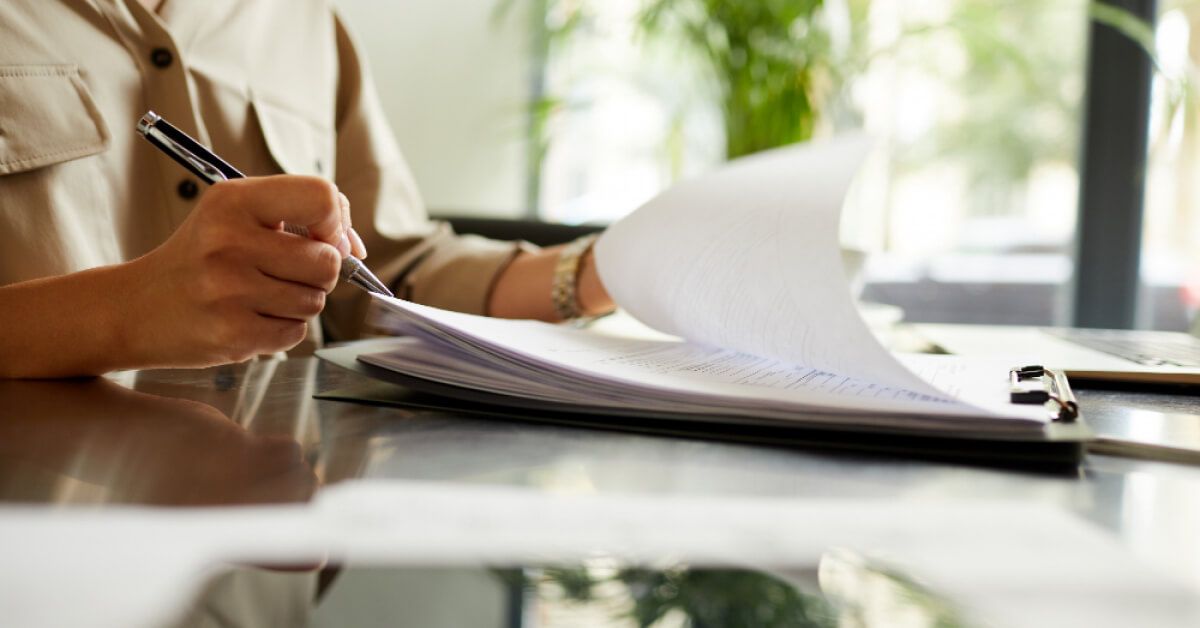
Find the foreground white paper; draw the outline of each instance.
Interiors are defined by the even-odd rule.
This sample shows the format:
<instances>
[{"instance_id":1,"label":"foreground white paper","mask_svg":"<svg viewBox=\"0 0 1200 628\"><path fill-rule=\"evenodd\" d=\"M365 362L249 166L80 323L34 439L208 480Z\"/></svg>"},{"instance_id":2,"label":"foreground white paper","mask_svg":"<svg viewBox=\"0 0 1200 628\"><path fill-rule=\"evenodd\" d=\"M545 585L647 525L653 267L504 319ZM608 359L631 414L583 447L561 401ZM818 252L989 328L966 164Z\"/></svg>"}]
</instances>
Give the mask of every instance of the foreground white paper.
<instances>
[{"instance_id":1,"label":"foreground white paper","mask_svg":"<svg viewBox=\"0 0 1200 628\"><path fill-rule=\"evenodd\" d=\"M0 577L0 599L10 624L31 628L84 625L129 628L167 625L188 603L208 577L232 565L329 563L351 567L471 565L489 566L570 565L599 556L639 565L731 565L763 569L810 566L831 548L846 548L884 559L965 607L971 618L990 626L1195 626L1199 616L1195 595L1179 583L1138 562L1109 535L1063 512L1027 503L981 501L959 504L918 501L842 499L766 499L656 495L556 495L515 488L376 481L349 481L323 490L311 505L197 509L127 507L66 509L0 508L0 535L22 541L7 548L7 569Z\"/></svg>"}]
</instances>

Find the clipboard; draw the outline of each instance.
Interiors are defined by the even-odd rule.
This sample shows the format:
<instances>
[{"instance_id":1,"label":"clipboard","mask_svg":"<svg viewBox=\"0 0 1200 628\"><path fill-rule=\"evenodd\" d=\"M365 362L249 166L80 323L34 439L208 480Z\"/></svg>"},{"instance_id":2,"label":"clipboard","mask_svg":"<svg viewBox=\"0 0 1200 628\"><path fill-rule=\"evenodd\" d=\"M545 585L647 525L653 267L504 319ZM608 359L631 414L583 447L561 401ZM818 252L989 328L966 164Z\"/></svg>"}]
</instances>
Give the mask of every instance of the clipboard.
<instances>
[{"instance_id":1,"label":"clipboard","mask_svg":"<svg viewBox=\"0 0 1200 628\"><path fill-rule=\"evenodd\" d=\"M1051 405L1054 409L1050 410L1051 421L1074 422L1080 417L1079 406L1065 374L1061 371L1046 368L1039 365L1010 368L1009 379L1010 402L1014 404L1029 405Z\"/></svg>"},{"instance_id":2,"label":"clipboard","mask_svg":"<svg viewBox=\"0 0 1200 628\"><path fill-rule=\"evenodd\" d=\"M316 352L319 358L360 375L340 388L319 392L314 398L397 408L456 417L554 425L769 446L956 462L982 466L1073 472L1085 454L1085 445L1093 437L1074 404L1074 413L1055 412L1055 418L1034 434L980 434L969 430L936 433L911 429L843 425L835 428L827 425L766 426L670 412L596 408L501 395L425 380L363 363L356 358L361 354L381 351L387 340L361 342ZM1017 379L1022 391L1031 393L1048 384L1046 368L1041 375L1030 369ZM1020 397L1019 403L1034 403L1035 394ZM1058 395L1067 388L1046 391Z\"/></svg>"}]
</instances>

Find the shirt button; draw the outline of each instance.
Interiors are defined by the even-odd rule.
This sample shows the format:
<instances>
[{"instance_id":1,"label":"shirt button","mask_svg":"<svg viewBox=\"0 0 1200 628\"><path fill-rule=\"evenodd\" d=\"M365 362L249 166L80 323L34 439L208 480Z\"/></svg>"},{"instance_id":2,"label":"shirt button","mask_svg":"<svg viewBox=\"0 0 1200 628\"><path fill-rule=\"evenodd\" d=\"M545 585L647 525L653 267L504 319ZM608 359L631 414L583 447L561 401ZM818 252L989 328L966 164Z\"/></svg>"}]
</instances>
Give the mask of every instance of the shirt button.
<instances>
[{"instance_id":1,"label":"shirt button","mask_svg":"<svg viewBox=\"0 0 1200 628\"><path fill-rule=\"evenodd\" d=\"M165 69L173 63L173 54L167 48L156 48L151 52L150 59L156 67Z\"/></svg>"},{"instance_id":2,"label":"shirt button","mask_svg":"<svg viewBox=\"0 0 1200 628\"><path fill-rule=\"evenodd\" d=\"M178 184L177 189L179 196L186 200L194 199L198 194L199 189L196 183L189 179L185 179Z\"/></svg>"}]
</instances>

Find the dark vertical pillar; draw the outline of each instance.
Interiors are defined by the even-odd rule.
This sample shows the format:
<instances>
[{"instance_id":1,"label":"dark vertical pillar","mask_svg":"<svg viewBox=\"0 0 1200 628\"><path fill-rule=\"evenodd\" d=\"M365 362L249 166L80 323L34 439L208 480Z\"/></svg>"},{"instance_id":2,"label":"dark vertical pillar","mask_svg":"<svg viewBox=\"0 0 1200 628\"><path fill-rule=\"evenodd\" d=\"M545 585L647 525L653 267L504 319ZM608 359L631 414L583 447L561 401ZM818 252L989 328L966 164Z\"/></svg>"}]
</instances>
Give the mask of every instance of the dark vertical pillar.
<instances>
[{"instance_id":1,"label":"dark vertical pillar","mask_svg":"<svg viewBox=\"0 0 1200 628\"><path fill-rule=\"evenodd\" d=\"M1081 184L1072 323L1082 327L1133 328L1138 294L1151 79L1154 72L1147 52L1129 38L1106 24L1091 22L1081 160ZM1098 0L1098 4L1119 7L1152 24L1156 18L1157 0Z\"/></svg>"}]
</instances>

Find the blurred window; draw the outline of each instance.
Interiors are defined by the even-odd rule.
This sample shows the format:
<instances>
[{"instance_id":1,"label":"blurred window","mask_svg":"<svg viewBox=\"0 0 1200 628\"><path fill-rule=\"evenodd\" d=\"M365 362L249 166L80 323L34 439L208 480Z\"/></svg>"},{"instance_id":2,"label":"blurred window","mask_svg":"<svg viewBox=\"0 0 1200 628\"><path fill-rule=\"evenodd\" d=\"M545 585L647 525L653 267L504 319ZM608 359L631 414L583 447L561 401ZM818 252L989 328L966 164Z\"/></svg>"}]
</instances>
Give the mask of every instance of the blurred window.
<instances>
[{"instance_id":1,"label":"blurred window","mask_svg":"<svg viewBox=\"0 0 1200 628\"><path fill-rule=\"evenodd\" d=\"M861 127L879 139L880 153L869 164L847 209L842 232L845 245L870 252L865 298L903 306L910 320L1039 324L1064 323L1077 204L1080 114L1086 51L1087 4L1082 0L939 0L916 3L827 0L811 23L794 25L798 38L822 31L806 53L835 70L813 89L819 98L818 136ZM615 220L678 178L712 168L724 158L723 126L711 75L683 45L648 36L637 25L642 0L606 0L602 2L549 2L548 25L556 33L569 21L570 32L552 42L546 76L543 113L548 146L540 175L540 214L547 219L574 222Z\"/></svg>"},{"instance_id":2,"label":"blurred window","mask_svg":"<svg viewBox=\"0 0 1200 628\"><path fill-rule=\"evenodd\" d=\"M1200 120L1196 104L1196 64L1200 57L1200 8L1192 3L1164 2L1155 35L1155 45L1160 72L1155 77L1152 94L1147 181L1141 267L1142 285L1138 316L1139 326L1158 329L1185 330L1200 307L1200 176Z\"/></svg>"},{"instance_id":3,"label":"blurred window","mask_svg":"<svg viewBox=\"0 0 1200 628\"><path fill-rule=\"evenodd\" d=\"M916 3L875 0L782 0L769 6L796 8L796 17L780 33L756 27L745 31L767 58L801 58L812 70L802 79L818 118L812 132L818 137L863 127L880 142L846 208L842 244L866 252L864 299L900 305L912 321L1067 324L1078 201L1081 118L1090 1L1086 0L925 0ZM477 0L452 9L437 0L415 0L386 8L368 0L336 0L368 50L388 115L434 212L535 216L566 223L615 221L676 181L716 168L727 157L729 120L722 96L728 88L686 29L647 28L647 7L665 7L684 19L718 7L728 17L764 13L759 0ZM1157 63L1150 126L1139 326L1182 330L1200 307L1200 147L1200 118L1195 104L1200 8L1181 0L1163 0L1153 44ZM709 32L713 46L722 45L721 32Z\"/></svg>"}]
</instances>

